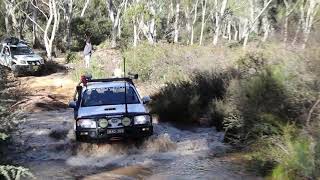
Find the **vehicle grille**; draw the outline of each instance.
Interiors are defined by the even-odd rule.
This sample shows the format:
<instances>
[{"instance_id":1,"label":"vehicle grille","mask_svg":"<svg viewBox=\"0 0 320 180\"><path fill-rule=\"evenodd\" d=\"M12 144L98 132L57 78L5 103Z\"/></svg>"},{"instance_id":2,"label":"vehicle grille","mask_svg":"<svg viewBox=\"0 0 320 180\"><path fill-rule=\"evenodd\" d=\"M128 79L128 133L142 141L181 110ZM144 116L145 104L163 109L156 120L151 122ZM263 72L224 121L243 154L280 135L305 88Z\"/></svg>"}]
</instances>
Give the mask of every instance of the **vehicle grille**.
<instances>
[{"instance_id":1,"label":"vehicle grille","mask_svg":"<svg viewBox=\"0 0 320 180\"><path fill-rule=\"evenodd\" d=\"M42 64L38 61L28 61L26 62L30 65L39 65Z\"/></svg>"},{"instance_id":2,"label":"vehicle grille","mask_svg":"<svg viewBox=\"0 0 320 180\"><path fill-rule=\"evenodd\" d=\"M122 122L123 121L119 118L109 118L108 120L108 124L107 128L116 128L123 127ZM99 123L99 127L102 127L100 125Z\"/></svg>"}]
</instances>

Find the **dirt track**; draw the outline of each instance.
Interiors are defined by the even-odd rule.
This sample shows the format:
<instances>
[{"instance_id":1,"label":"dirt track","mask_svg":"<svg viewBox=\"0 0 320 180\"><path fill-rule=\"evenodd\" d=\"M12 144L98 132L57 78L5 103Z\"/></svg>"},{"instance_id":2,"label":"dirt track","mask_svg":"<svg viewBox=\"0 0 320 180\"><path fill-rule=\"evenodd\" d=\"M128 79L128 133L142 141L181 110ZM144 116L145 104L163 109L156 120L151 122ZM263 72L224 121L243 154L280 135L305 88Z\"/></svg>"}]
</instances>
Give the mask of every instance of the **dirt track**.
<instances>
[{"instance_id":1,"label":"dirt track","mask_svg":"<svg viewBox=\"0 0 320 180\"><path fill-rule=\"evenodd\" d=\"M8 160L20 165L30 168L38 179L156 179L257 179L257 177L246 174L241 163L224 153L231 148L223 143L223 132L217 132L212 128L195 128L187 130L178 129L167 123L154 123L155 135L144 142L123 142L98 145L75 142L73 132L73 112L65 105L72 97L76 83L71 81L65 73L61 72L46 76L38 77L25 77L19 78L20 84L18 88L26 90L28 95L21 101L15 104L13 108L20 108L24 111L25 120L12 135L13 144L9 148Z\"/></svg>"}]
</instances>

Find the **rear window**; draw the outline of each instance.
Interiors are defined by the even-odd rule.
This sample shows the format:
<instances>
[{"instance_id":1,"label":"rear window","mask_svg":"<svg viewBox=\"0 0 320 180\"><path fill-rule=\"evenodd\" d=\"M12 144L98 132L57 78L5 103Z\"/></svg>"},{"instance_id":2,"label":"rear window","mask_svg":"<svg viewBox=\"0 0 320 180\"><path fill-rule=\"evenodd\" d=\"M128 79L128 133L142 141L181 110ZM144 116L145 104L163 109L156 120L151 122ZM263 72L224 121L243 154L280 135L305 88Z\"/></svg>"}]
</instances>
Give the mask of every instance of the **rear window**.
<instances>
[{"instance_id":1,"label":"rear window","mask_svg":"<svg viewBox=\"0 0 320 180\"><path fill-rule=\"evenodd\" d=\"M109 105L114 105L125 104L125 88L123 87L112 87L108 88L96 88L85 90L83 94L82 101L82 107L96 106ZM140 103L139 99L135 91L132 87L127 87L127 91L126 98L127 104L136 104Z\"/></svg>"}]
</instances>

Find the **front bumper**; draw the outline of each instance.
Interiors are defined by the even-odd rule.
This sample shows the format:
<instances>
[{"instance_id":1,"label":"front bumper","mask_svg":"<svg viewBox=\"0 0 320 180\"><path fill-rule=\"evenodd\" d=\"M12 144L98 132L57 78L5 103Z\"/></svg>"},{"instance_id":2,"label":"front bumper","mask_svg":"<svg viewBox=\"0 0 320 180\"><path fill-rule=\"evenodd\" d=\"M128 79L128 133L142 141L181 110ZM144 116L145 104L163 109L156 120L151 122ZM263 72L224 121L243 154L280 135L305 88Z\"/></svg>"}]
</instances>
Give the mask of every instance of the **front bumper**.
<instances>
[{"instance_id":1,"label":"front bumper","mask_svg":"<svg viewBox=\"0 0 320 180\"><path fill-rule=\"evenodd\" d=\"M16 65L14 70L20 72L36 72L40 70L43 66L44 65Z\"/></svg>"},{"instance_id":2,"label":"front bumper","mask_svg":"<svg viewBox=\"0 0 320 180\"><path fill-rule=\"evenodd\" d=\"M91 129L85 129L77 127L76 132L75 132L78 139L84 141L98 140L102 140L123 139L134 139L148 137L152 135L153 133L153 126L148 124L149 125L138 125L112 129L113 130L123 129L124 131L123 133L119 133L109 134L106 132L111 129L109 128L104 128L106 129L101 128Z\"/></svg>"}]
</instances>

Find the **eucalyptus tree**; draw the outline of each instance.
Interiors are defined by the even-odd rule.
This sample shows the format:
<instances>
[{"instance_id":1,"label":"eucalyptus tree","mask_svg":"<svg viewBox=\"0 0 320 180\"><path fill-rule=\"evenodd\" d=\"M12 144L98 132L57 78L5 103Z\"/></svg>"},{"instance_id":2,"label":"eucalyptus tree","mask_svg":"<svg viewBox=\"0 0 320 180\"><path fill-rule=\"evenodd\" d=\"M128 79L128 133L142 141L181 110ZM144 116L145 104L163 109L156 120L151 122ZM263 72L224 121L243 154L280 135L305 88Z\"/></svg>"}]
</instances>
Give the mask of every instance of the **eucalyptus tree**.
<instances>
[{"instance_id":1,"label":"eucalyptus tree","mask_svg":"<svg viewBox=\"0 0 320 180\"><path fill-rule=\"evenodd\" d=\"M182 3L186 20L186 29L189 36L187 42L187 44L193 45L194 43L194 28L196 21L197 23L198 15L198 8L199 0L183 0Z\"/></svg>"},{"instance_id":2,"label":"eucalyptus tree","mask_svg":"<svg viewBox=\"0 0 320 180\"><path fill-rule=\"evenodd\" d=\"M113 47L113 48L117 46L116 40L117 38L117 33L119 29L120 23L120 19L123 12L122 12L125 6L126 6L127 0L106 0L106 3L109 17L112 23L111 41L111 47Z\"/></svg>"},{"instance_id":3,"label":"eucalyptus tree","mask_svg":"<svg viewBox=\"0 0 320 180\"><path fill-rule=\"evenodd\" d=\"M214 1L214 5L215 17L214 15L215 23L215 31L213 39L213 45L217 45L219 36L220 34L222 21L225 14L225 11L227 7L228 0L222 0L221 4L219 3L218 5L218 0L216 0Z\"/></svg>"},{"instance_id":4,"label":"eucalyptus tree","mask_svg":"<svg viewBox=\"0 0 320 180\"><path fill-rule=\"evenodd\" d=\"M205 20L207 13L207 0L201 0L201 12L202 10L201 17L201 27L200 36L199 45L202 45L203 40L203 36L205 25Z\"/></svg>"},{"instance_id":5,"label":"eucalyptus tree","mask_svg":"<svg viewBox=\"0 0 320 180\"><path fill-rule=\"evenodd\" d=\"M47 55L48 60L52 60L53 47L57 32L58 32L60 21L61 12L61 7L63 7L63 1L61 0L50 0L46 1L30 0L31 3L34 8L38 10L39 14L41 14L45 20L44 23L43 23L37 19L32 18L29 13L24 11L20 9L33 24L39 28L42 33L43 40L45 47Z\"/></svg>"}]
</instances>

